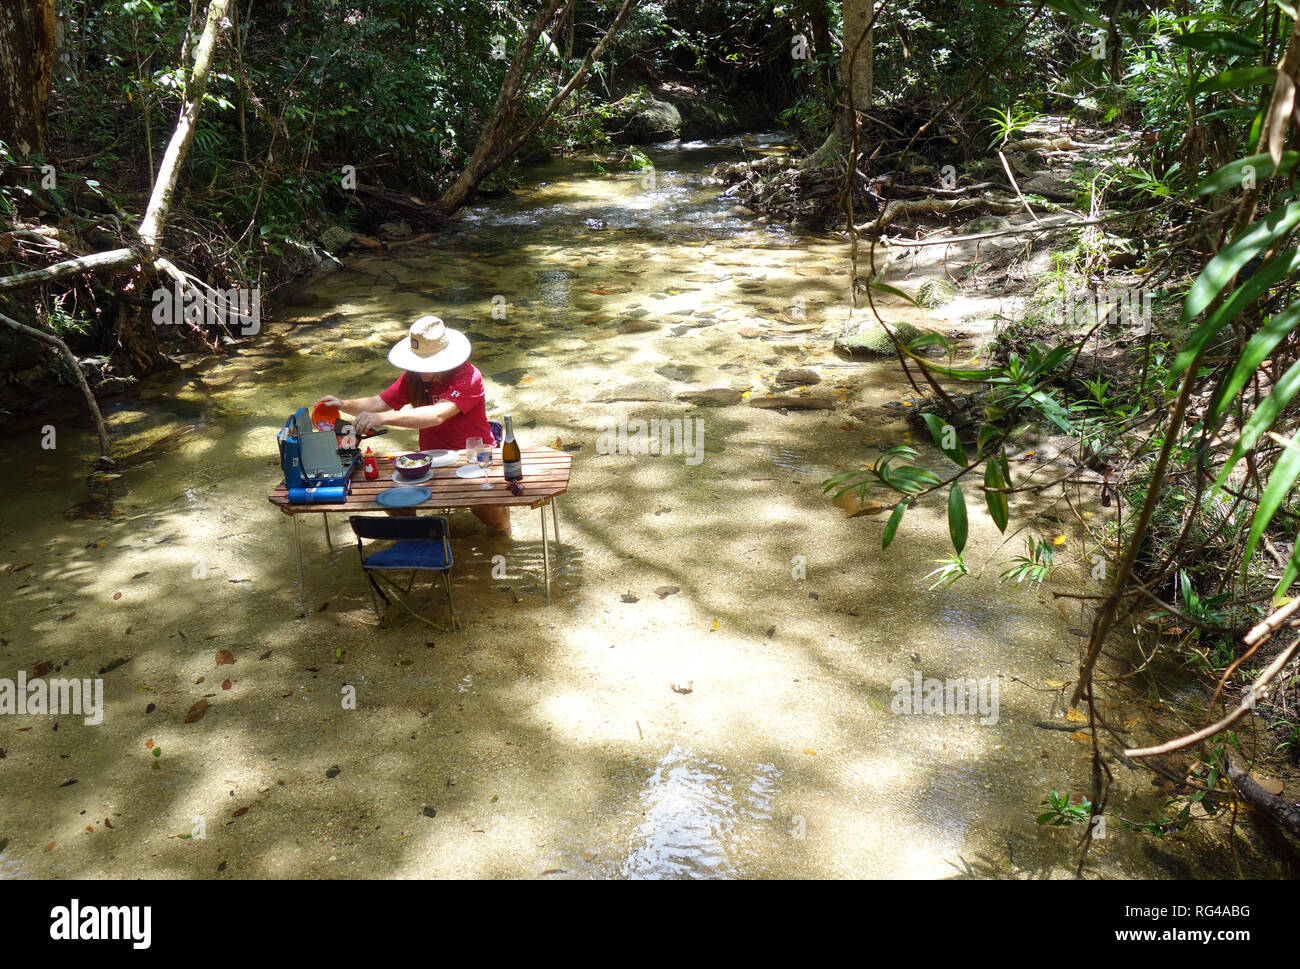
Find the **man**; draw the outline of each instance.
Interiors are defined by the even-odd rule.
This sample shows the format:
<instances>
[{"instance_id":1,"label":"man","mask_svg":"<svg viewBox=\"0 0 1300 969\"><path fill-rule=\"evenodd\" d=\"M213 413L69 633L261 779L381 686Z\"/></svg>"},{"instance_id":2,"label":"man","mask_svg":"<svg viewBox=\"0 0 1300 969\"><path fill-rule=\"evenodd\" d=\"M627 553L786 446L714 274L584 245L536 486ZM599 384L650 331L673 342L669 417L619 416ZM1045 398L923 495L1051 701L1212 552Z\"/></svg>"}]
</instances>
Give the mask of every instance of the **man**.
<instances>
[{"instance_id":1,"label":"man","mask_svg":"<svg viewBox=\"0 0 1300 969\"><path fill-rule=\"evenodd\" d=\"M446 327L439 317L427 315L415 320L406 336L389 350L388 361L405 372L379 395L356 399L342 399L328 394L317 402L338 407L345 414L352 415L357 434L383 426L418 429L420 450L462 449L469 438L478 437L491 446L497 442L486 416L485 391L481 372L469 360L471 346L463 333ZM475 516L498 532L509 536L511 529L508 507L472 507Z\"/></svg>"}]
</instances>

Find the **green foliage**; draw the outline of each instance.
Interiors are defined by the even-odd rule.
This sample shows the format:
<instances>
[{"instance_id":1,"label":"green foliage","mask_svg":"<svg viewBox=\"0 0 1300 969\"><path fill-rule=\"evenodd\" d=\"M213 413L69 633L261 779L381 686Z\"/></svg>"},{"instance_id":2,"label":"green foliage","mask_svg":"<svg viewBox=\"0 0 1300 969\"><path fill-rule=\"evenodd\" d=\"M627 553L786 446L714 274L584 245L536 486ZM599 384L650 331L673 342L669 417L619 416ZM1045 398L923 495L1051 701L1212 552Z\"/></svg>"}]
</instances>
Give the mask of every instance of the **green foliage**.
<instances>
[{"instance_id":1,"label":"green foliage","mask_svg":"<svg viewBox=\"0 0 1300 969\"><path fill-rule=\"evenodd\" d=\"M1069 794L1062 794L1055 789L1039 805L1048 809L1036 817L1036 824L1052 826L1067 826L1080 822L1086 822L1090 816L1092 805L1090 801L1081 797L1078 803L1071 803Z\"/></svg>"},{"instance_id":2,"label":"green foliage","mask_svg":"<svg viewBox=\"0 0 1300 969\"><path fill-rule=\"evenodd\" d=\"M1016 556L1009 567L1001 574L1000 581L1005 582L1013 581L1019 584L1027 581L1030 587L1035 588L1043 583L1051 574L1054 569L1054 551L1050 541L1045 539L1037 540L1032 536L1026 536L1026 543L1028 555Z\"/></svg>"}]
</instances>

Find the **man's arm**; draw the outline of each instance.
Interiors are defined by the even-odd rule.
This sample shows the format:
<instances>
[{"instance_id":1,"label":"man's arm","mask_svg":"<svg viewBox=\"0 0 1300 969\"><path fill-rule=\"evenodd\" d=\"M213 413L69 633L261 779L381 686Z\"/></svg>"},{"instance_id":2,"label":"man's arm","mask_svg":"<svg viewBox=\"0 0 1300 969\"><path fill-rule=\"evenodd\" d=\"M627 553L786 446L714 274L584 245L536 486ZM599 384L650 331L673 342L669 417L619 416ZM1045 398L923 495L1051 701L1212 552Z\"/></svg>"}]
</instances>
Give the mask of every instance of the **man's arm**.
<instances>
[{"instance_id":1,"label":"man's arm","mask_svg":"<svg viewBox=\"0 0 1300 969\"><path fill-rule=\"evenodd\" d=\"M460 413L459 407L452 401L442 401L435 404L412 408L400 411L390 410L381 410L371 415L371 427L387 426L412 429L435 427L453 418Z\"/></svg>"},{"instance_id":2,"label":"man's arm","mask_svg":"<svg viewBox=\"0 0 1300 969\"><path fill-rule=\"evenodd\" d=\"M317 405L322 403L338 407L341 412L352 415L368 412L374 412L387 410L389 406L380 396L374 396L356 399L342 399L332 395L328 395L317 401Z\"/></svg>"}]
</instances>

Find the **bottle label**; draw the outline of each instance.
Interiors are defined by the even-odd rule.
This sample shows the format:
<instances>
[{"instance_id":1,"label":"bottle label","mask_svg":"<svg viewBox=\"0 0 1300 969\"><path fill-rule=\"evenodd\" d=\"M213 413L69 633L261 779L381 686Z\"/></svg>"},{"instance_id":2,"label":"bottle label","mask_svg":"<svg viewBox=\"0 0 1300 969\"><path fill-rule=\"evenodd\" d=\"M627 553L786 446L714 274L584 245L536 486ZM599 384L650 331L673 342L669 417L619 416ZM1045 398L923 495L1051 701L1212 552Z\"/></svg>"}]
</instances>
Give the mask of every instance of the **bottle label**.
<instances>
[{"instance_id":1,"label":"bottle label","mask_svg":"<svg viewBox=\"0 0 1300 969\"><path fill-rule=\"evenodd\" d=\"M508 480L522 478L522 461L503 462L503 471L504 477Z\"/></svg>"}]
</instances>

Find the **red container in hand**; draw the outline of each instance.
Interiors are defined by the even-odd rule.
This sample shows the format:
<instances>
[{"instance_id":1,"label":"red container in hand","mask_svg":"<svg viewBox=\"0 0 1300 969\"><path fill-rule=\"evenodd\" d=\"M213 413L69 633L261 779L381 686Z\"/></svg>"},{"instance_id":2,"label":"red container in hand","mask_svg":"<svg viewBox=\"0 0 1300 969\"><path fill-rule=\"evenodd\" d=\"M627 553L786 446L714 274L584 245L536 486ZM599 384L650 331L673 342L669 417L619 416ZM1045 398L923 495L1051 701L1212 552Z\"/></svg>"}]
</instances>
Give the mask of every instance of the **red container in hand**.
<instances>
[{"instance_id":1,"label":"red container in hand","mask_svg":"<svg viewBox=\"0 0 1300 969\"><path fill-rule=\"evenodd\" d=\"M363 464L363 470L365 479L372 480L379 478L379 473L376 460L369 446L364 453Z\"/></svg>"}]
</instances>

